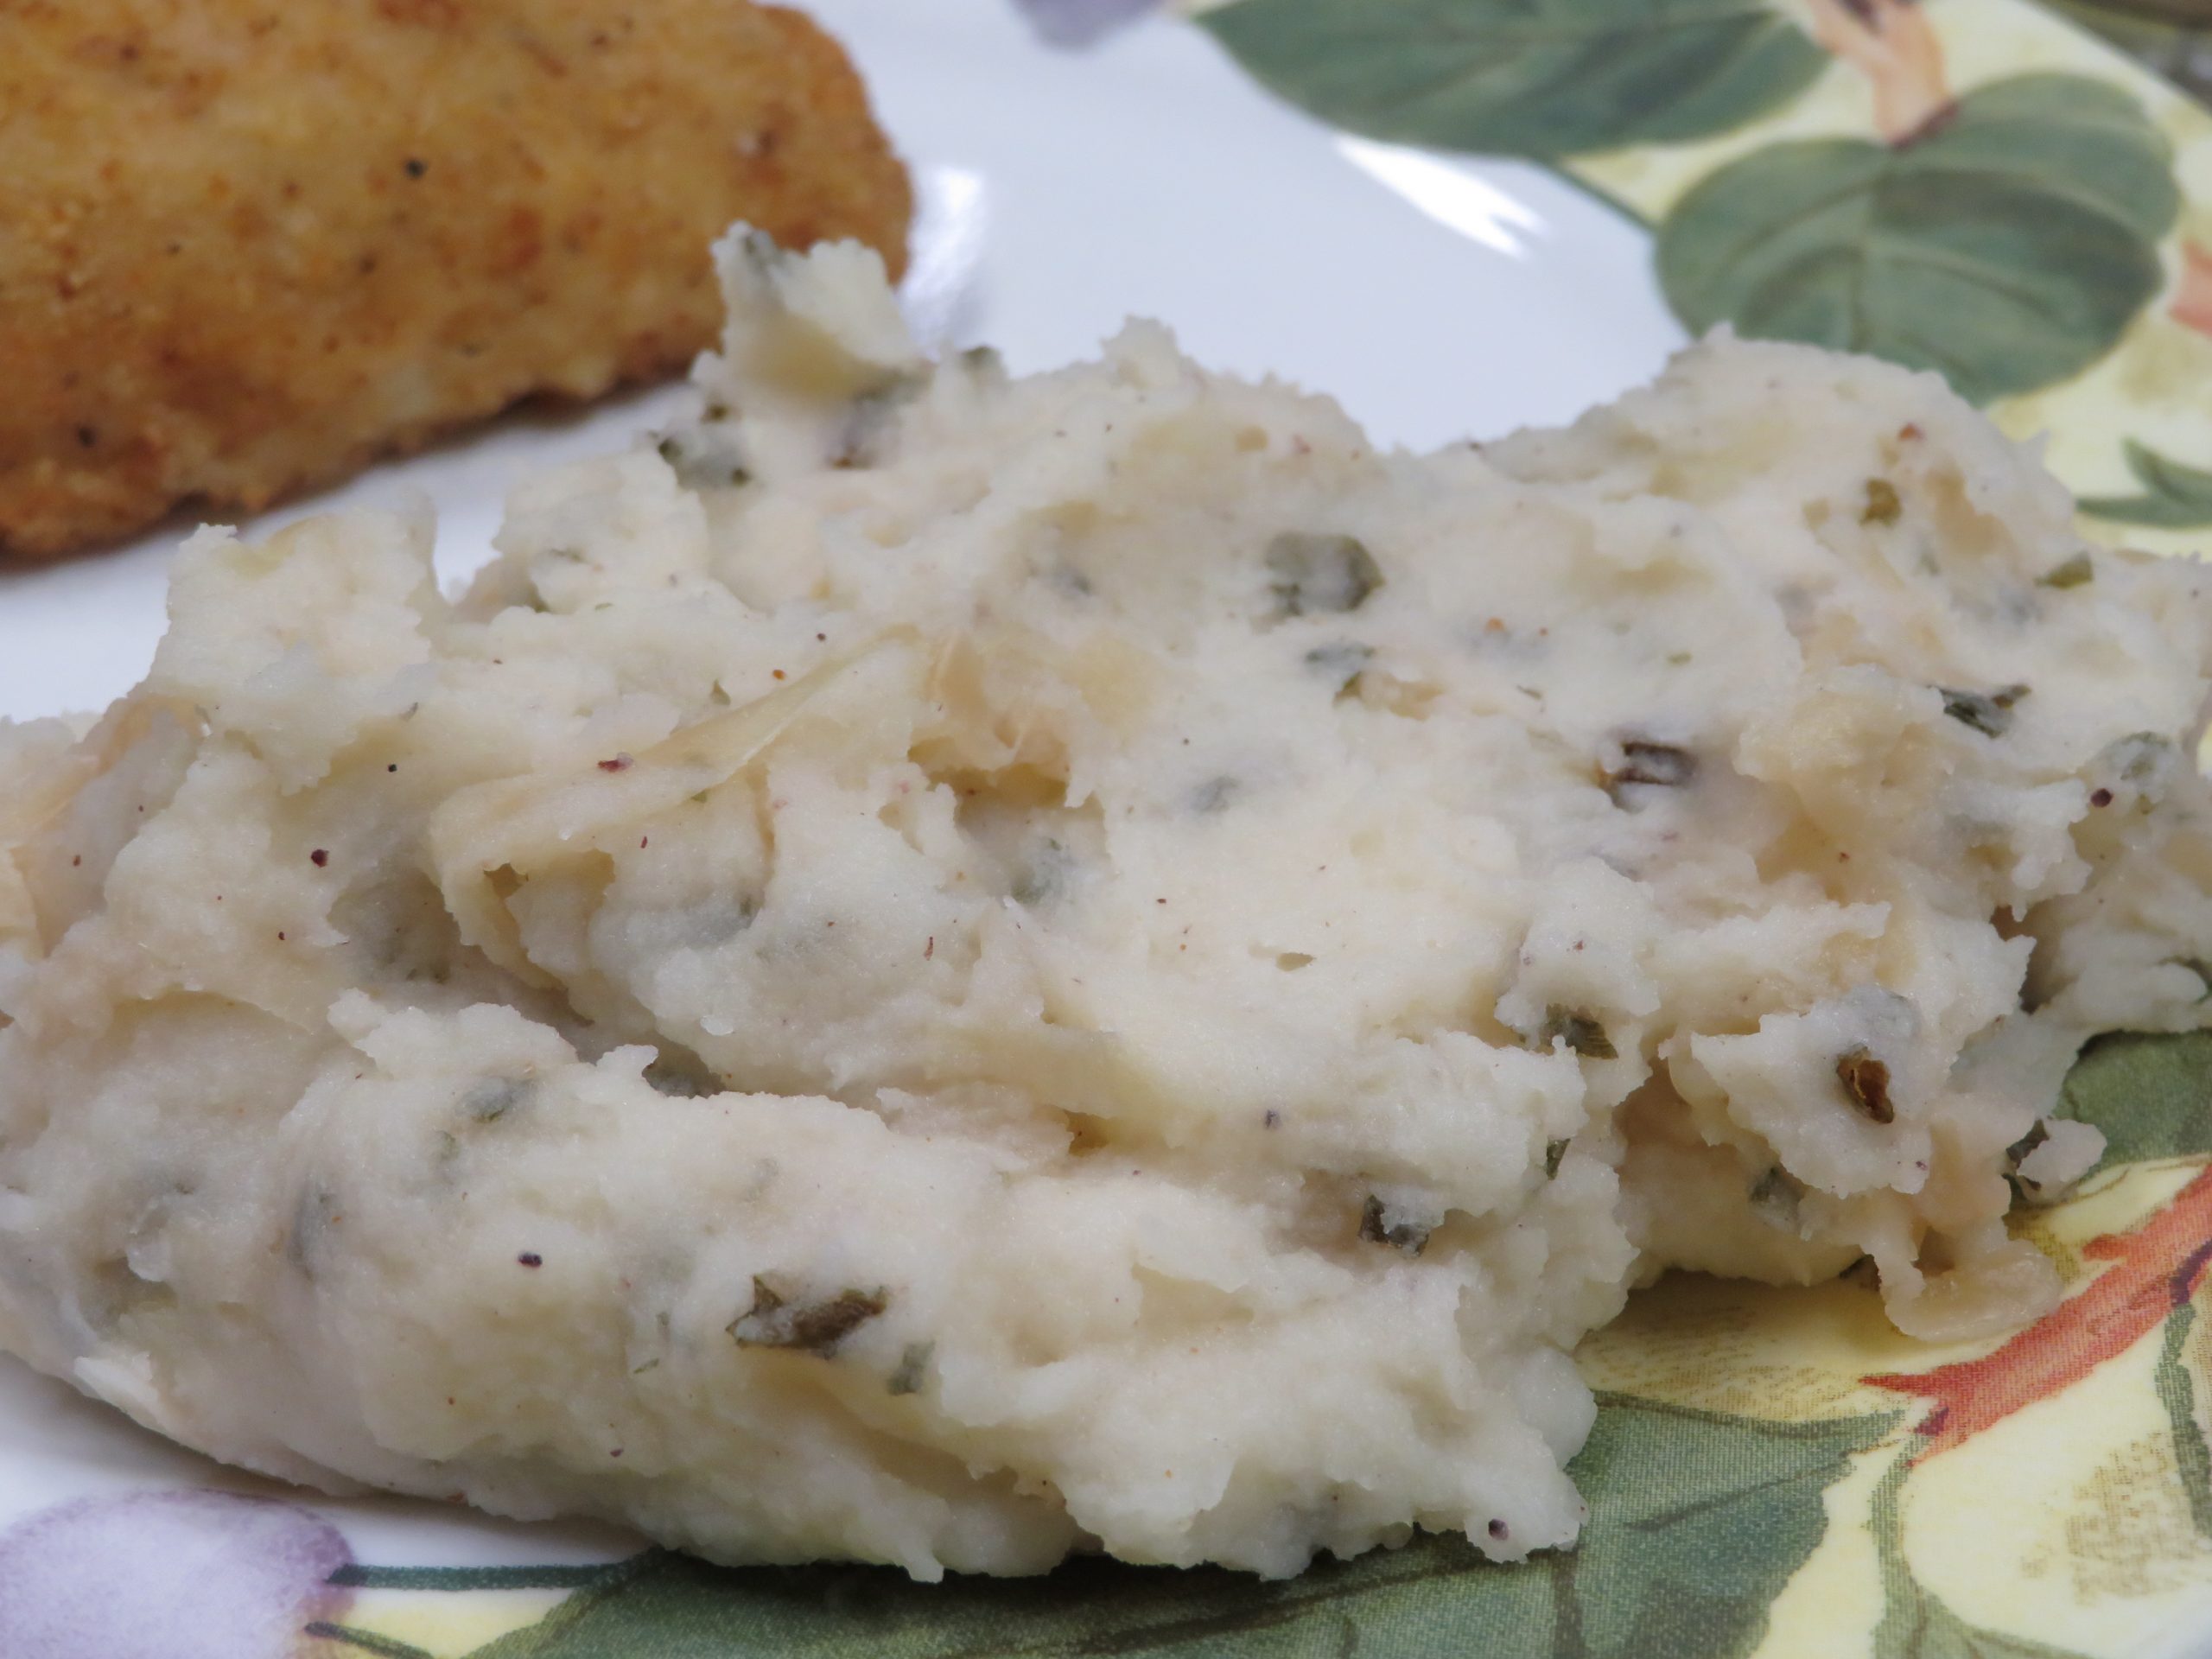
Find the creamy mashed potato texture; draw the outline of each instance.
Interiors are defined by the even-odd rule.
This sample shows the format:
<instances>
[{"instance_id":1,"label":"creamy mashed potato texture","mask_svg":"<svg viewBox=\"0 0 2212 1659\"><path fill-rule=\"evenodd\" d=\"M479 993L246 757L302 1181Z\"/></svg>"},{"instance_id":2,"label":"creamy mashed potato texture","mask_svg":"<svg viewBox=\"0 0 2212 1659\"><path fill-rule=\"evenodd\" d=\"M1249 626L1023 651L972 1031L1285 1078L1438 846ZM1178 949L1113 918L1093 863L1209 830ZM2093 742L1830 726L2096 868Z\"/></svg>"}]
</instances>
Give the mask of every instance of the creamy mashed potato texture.
<instances>
[{"instance_id":1,"label":"creamy mashed potato texture","mask_svg":"<svg viewBox=\"0 0 2212 1659\"><path fill-rule=\"evenodd\" d=\"M1573 1346L1667 1267L1810 1281L1870 1258L1895 1321L1930 1338L1996 1332L2045 1307L2056 1280L2003 1217L2094 1160L2095 1132L2049 1116L2073 1052L2095 1031L2202 1022L2212 942L2204 788L2190 763L2207 687L2202 572L2084 545L2062 487L1932 378L1803 349L1713 340L1573 428L1417 455L1379 450L1327 399L1204 373L1156 326L1131 325L1094 364L1014 381L988 352L926 363L905 335L874 255L844 245L795 260L742 233L721 250L732 315L696 423L519 492L491 568L456 601L433 585L428 524L372 513L311 520L256 545L211 529L186 546L151 676L96 722L0 726L0 1344L164 1433L232 1462L321 1486L459 1495L506 1515L597 1514L730 1561L850 1557L941 1571L1036 1572L1072 1550L1281 1573L1435 1527L1504 1559L1573 1541L1583 1510L1564 1468L1592 1421Z\"/></svg>"}]
</instances>

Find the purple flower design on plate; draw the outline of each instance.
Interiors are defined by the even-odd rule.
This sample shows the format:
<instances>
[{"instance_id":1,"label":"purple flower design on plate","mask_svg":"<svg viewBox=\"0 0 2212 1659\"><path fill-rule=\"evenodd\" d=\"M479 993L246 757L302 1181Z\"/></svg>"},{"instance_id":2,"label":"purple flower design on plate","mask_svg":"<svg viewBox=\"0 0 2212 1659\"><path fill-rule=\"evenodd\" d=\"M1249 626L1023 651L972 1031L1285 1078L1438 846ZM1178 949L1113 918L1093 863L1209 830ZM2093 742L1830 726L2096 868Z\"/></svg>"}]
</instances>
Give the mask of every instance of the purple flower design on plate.
<instances>
[{"instance_id":1,"label":"purple flower design on plate","mask_svg":"<svg viewBox=\"0 0 2212 1659\"><path fill-rule=\"evenodd\" d=\"M352 1552L336 1527L289 1503L200 1491L167 1491L86 1498L35 1514L0 1535L0 1653L7 1659L283 1659L302 1650L305 1626L341 1614L351 1593L327 1582L333 1572L352 1561Z\"/></svg>"},{"instance_id":2,"label":"purple flower design on plate","mask_svg":"<svg viewBox=\"0 0 2212 1659\"><path fill-rule=\"evenodd\" d=\"M1056 47L1079 48L1090 45L1115 29L1157 8L1161 0L1015 0L1018 8L1046 41Z\"/></svg>"}]
</instances>

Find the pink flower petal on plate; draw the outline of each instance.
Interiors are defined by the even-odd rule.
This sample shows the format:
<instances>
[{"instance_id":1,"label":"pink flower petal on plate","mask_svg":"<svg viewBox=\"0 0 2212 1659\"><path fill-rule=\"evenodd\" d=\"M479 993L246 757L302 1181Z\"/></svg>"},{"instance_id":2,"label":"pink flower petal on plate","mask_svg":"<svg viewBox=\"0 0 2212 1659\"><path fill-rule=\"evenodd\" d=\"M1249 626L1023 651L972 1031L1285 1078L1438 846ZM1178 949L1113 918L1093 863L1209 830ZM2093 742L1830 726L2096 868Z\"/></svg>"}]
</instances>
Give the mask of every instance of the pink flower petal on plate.
<instances>
[{"instance_id":1,"label":"pink flower petal on plate","mask_svg":"<svg viewBox=\"0 0 2212 1659\"><path fill-rule=\"evenodd\" d=\"M342 1613L350 1593L326 1582L353 1554L336 1527L291 1504L207 1491L135 1492L81 1500L36 1513L0 1535L0 1653L7 1659L283 1659L296 1651L304 1625Z\"/></svg>"},{"instance_id":2,"label":"pink flower petal on plate","mask_svg":"<svg viewBox=\"0 0 2212 1659\"><path fill-rule=\"evenodd\" d=\"M2008 1417L2073 1385L2091 1370L2123 1353L2190 1300L2212 1262L2212 1169L2197 1174L2164 1210L2132 1233L2097 1236L2082 1248L2085 1258L2114 1264L2052 1311L1982 1358L1940 1365L1924 1372L1875 1375L1861 1379L1872 1386L1928 1398L1934 1403L1917 1427L1926 1441L1911 1457L1915 1464L1951 1448Z\"/></svg>"}]
</instances>

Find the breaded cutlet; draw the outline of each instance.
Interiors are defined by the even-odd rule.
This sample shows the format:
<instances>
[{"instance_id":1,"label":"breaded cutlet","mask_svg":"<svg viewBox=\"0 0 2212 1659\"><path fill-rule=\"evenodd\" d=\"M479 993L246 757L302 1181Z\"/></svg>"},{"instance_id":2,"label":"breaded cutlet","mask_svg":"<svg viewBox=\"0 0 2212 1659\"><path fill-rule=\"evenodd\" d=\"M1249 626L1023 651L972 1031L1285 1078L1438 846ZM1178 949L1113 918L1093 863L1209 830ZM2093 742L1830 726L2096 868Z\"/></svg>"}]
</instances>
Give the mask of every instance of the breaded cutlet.
<instances>
[{"instance_id":1,"label":"breaded cutlet","mask_svg":"<svg viewBox=\"0 0 2212 1659\"><path fill-rule=\"evenodd\" d=\"M579 399L680 367L710 341L719 315L708 245L731 220L746 218L789 246L856 236L901 266L911 200L906 175L872 118L861 82L837 45L798 12L734 0L0 0L0 556L48 557L126 535L188 501L213 511L253 510L537 393Z\"/></svg>"}]
</instances>

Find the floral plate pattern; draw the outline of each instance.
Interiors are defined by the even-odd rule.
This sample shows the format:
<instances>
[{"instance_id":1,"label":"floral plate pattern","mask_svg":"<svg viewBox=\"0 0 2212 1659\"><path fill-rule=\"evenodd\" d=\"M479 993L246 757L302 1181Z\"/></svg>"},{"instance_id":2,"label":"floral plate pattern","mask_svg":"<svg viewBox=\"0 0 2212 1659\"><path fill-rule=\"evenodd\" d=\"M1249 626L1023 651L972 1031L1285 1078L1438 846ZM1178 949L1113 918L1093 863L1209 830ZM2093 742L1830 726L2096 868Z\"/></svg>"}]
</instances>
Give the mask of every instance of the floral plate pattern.
<instances>
[{"instance_id":1,"label":"floral plate pattern","mask_svg":"<svg viewBox=\"0 0 2212 1659\"><path fill-rule=\"evenodd\" d=\"M1672 311L1693 334L1725 323L1748 335L1799 340L1937 370L2017 436L2046 435L2050 464L2077 492L2090 533L2179 551L2212 520L2212 115L2052 13L2011 0L1808 0L1786 10L1766 0L1230 0L1197 17L1252 73L1290 101L1336 126L1399 143L1526 157L1560 170L1651 230L1656 276Z\"/></svg>"}]
</instances>

